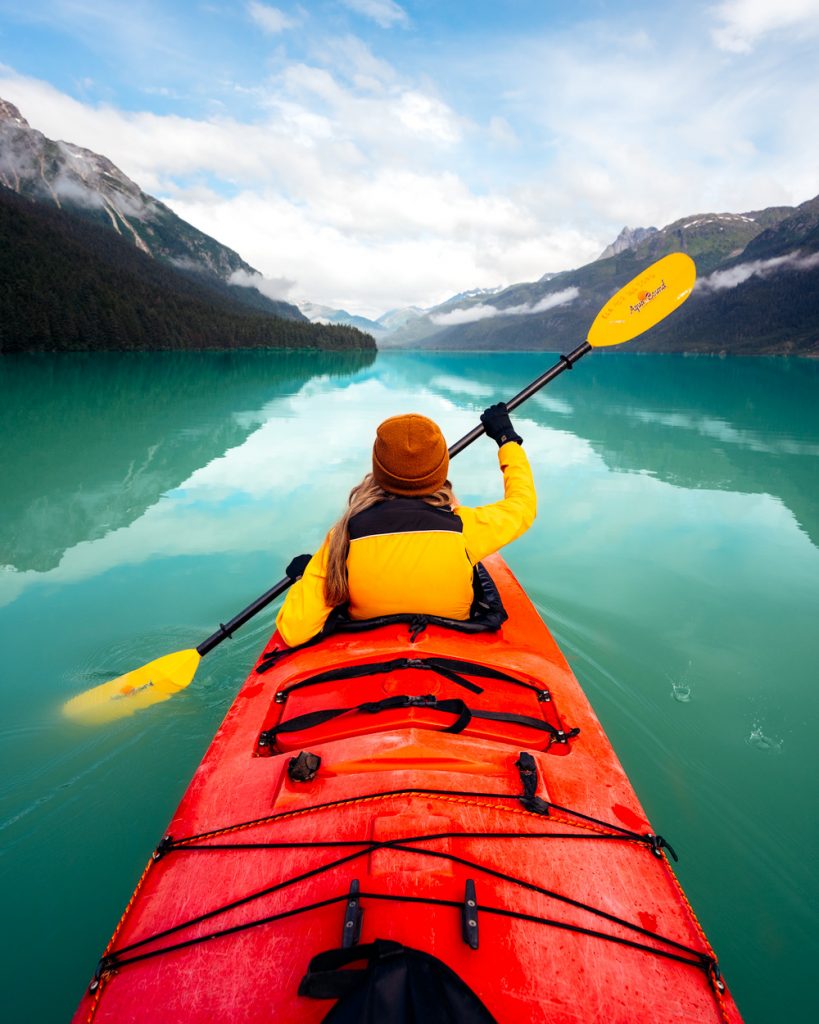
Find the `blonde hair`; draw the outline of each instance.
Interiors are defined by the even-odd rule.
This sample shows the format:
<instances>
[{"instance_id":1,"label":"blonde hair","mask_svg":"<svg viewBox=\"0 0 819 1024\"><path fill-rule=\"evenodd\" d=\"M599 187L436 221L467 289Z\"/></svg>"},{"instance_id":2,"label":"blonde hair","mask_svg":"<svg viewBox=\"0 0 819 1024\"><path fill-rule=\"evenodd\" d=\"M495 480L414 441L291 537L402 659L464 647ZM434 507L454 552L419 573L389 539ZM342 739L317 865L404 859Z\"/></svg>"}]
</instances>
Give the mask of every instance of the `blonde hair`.
<instances>
[{"instance_id":1,"label":"blonde hair","mask_svg":"<svg viewBox=\"0 0 819 1024\"><path fill-rule=\"evenodd\" d=\"M324 585L324 596L327 604L333 607L347 602L349 598L347 567L350 540L349 533L349 523L352 517L382 501L394 499L399 496L385 490L376 483L372 473L368 473L358 485L352 488L349 496L347 508L328 534L328 552L327 569ZM446 480L440 489L430 495L424 496L420 499L433 507L446 508L454 505L456 500L450 481Z\"/></svg>"}]
</instances>

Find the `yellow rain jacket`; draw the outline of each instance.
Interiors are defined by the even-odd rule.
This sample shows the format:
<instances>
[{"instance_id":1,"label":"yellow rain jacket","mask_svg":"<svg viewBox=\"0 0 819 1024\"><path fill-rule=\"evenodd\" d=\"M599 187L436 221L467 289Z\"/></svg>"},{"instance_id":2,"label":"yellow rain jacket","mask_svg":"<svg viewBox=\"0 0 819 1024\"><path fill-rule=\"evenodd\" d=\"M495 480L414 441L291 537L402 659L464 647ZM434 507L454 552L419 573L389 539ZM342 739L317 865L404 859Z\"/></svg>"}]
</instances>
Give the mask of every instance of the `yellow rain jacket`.
<instances>
[{"instance_id":1,"label":"yellow rain jacket","mask_svg":"<svg viewBox=\"0 0 819 1024\"><path fill-rule=\"evenodd\" d=\"M399 613L416 613L468 620L473 597L472 582L474 564L524 534L536 516L536 497L531 469L521 445L511 441L500 448L498 454L504 482L504 499L478 508L457 507L454 511L432 507L419 498L392 497L362 512L350 519L350 547L347 560L350 618L359 619ZM292 586L275 623L288 646L299 645L319 633L332 609L323 598L329 544L326 540L309 562L301 579Z\"/></svg>"}]
</instances>

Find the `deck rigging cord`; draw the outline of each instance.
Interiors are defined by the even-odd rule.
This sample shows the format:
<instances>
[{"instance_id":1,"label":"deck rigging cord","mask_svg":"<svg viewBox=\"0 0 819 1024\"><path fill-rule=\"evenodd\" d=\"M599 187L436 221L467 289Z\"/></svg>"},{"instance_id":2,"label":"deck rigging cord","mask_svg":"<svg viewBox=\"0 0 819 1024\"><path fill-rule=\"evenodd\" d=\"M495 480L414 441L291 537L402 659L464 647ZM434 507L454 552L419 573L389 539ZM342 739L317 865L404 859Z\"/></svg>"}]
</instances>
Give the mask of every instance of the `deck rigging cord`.
<instances>
[{"instance_id":1,"label":"deck rigging cord","mask_svg":"<svg viewBox=\"0 0 819 1024\"><path fill-rule=\"evenodd\" d=\"M178 839L165 836L154 853L154 863L175 852L206 852L268 849L361 847L352 853L212 909L178 924L106 953L99 962L92 984L96 988L102 976L129 964L229 935L347 899L347 894L226 928L132 956L123 956L191 927L383 849L447 860L545 896L677 949L677 953L588 928L503 908L482 906L486 912L552 926L625 945L648 953L667 957L702 968L718 977L718 966L714 957L591 905L509 874L445 851L419 849L409 844L446 839L500 838L505 839L574 839L623 840L645 844L657 858L667 849L676 861L676 853L662 837L651 834L645 835L542 800L547 812L529 809L528 813L542 815L554 810L569 814L590 824L595 833L567 833L476 832L437 833L386 840L342 840L259 843L203 844L201 840L354 801L342 800L303 808ZM447 790L399 790L355 798L356 802L408 794L511 799L525 802L531 789L531 770L526 752L522 752L518 763L525 790L523 795ZM360 893L360 898L429 903L444 906L463 906L455 901L392 894Z\"/></svg>"}]
</instances>

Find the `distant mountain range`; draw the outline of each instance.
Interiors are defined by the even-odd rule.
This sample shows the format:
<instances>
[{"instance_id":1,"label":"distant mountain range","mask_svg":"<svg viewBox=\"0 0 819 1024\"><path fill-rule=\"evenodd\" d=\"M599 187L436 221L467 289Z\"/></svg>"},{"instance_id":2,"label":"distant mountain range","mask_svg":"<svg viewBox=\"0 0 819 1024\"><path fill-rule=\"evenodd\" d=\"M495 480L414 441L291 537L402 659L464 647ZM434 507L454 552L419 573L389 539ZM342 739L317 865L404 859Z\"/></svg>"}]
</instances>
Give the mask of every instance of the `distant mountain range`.
<instances>
[{"instance_id":1,"label":"distant mountain range","mask_svg":"<svg viewBox=\"0 0 819 1024\"><path fill-rule=\"evenodd\" d=\"M411 330L411 325L418 320L422 320L428 313L445 311L450 308L455 308L460 303L478 298L488 298L500 292L501 287L491 289L479 288L459 293L431 310L413 306L390 310L374 320L350 313L346 310L329 307L306 301L299 303L299 310L313 322L351 326L370 333L378 340L383 340L406 329Z\"/></svg>"},{"instance_id":2,"label":"distant mountain range","mask_svg":"<svg viewBox=\"0 0 819 1024\"><path fill-rule=\"evenodd\" d=\"M575 270L545 275L536 282L515 285L489 294L469 293L407 317L400 325L379 338L379 347L505 350L566 350L584 339L596 314L612 294L652 262L673 251L689 252L698 267L698 282L692 297L676 314L628 345L631 351L682 351L735 354L819 356L819 201L819 196L797 207L775 207L739 214L702 214L685 217L661 229L625 229L596 261Z\"/></svg>"},{"instance_id":3,"label":"distant mountain range","mask_svg":"<svg viewBox=\"0 0 819 1024\"><path fill-rule=\"evenodd\" d=\"M30 127L17 108L0 99L0 277L5 291L0 309L0 352L51 349L240 347L251 346L366 348L403 348L530 350L565 350L585 338L593 319L611 295L652 262L672 251L687 251L697 263L698 281L693 296L677 313L629 345L630 350L819 356L819 196L797 207L775 207L743 213L705 213L683 218L663 228L625 228L593 263L570 271L543 274L537 281L500 288L463 291L431 309L412 306L388 311L376 319L306 301L298 307L266 296L253 284L262 277L235 252L176 216L167 206L147 194L105 157L67 142L54 142Z\"/></svg>"},{"instance_id":4,"label":"distant mountain range","mask_svg":"<svg viewBox=\"0 0 819 1024\"><path fill-rule=\"evenodd\" d=\"M363 316L352 314L344 309L338 309L305 301L298 304L300 312L312 322L319 323L350 326L369 333L376 337L385 333L386 328L378 321L371 320Z\"/></svg>"}]
</instances>

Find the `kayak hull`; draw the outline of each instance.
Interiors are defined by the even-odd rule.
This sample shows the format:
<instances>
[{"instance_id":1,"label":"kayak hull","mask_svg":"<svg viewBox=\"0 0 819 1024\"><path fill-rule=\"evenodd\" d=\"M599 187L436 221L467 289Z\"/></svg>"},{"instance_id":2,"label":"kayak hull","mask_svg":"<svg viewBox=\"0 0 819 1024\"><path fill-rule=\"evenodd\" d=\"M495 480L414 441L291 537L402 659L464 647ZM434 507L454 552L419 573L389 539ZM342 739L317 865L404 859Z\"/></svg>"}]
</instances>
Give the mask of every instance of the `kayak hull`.
<instances>
[{"instance_id":1,"label":"kayak hull","mask_svg":"<svg viewBox=\"0 0 819 1024\"><path fill-rule=\"evenodd\" d=\"M316 954L350 943L389 939L438 957L466 983L497 1021L605 1022L738 1022L742 1019L719 974L715 957L601 725L550 633L500 556L486 561L510 617L498 632L468 635L430 625L410 644L407 625L388 625L361 634L339 634L282 658L269 672L251 672L208 750L128 906L74 1020L93 1022L319 1022L333 1003L299 994L299 984ZM428 662L466 662L517 681L460 671L440 674ZM416 664L344 679L349 666L379 666L409 657ZM321 758L317 772L297 772L292 763L302 750ZM311 684L312 676L335 669L342 677ZM281 645L275 634L265 651Z\"/></svg>"}]
</instances>

